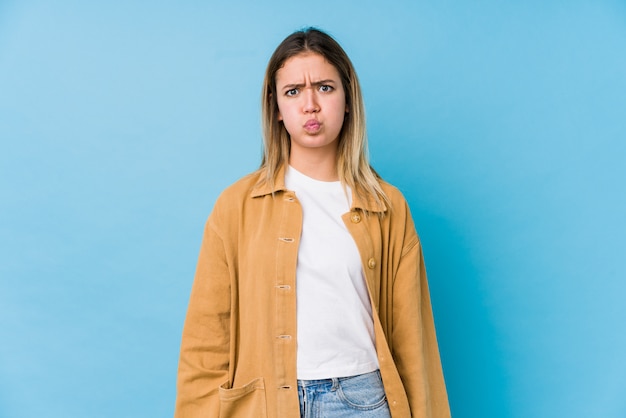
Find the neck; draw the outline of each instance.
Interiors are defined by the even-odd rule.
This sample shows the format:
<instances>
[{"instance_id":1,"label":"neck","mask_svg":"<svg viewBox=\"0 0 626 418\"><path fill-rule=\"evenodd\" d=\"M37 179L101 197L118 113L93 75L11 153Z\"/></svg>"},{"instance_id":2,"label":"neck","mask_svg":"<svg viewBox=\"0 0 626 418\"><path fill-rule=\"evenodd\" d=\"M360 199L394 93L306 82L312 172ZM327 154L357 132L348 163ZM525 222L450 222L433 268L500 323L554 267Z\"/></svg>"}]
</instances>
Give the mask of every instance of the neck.
<instances>
[{"instance_id":1,"label":"neck","mask_svg":"<svg viewBox=\"0 0 626 418\"><path fill-rule=\"evenodd\" d=\"M293 148L289 160L289 164L303 174L314 179L322 181L335 181L339 180L337 169L337 163L336 152L330 153L320 153L312 152L304 153L294 152Z\"/></svg>"}]
</instances>

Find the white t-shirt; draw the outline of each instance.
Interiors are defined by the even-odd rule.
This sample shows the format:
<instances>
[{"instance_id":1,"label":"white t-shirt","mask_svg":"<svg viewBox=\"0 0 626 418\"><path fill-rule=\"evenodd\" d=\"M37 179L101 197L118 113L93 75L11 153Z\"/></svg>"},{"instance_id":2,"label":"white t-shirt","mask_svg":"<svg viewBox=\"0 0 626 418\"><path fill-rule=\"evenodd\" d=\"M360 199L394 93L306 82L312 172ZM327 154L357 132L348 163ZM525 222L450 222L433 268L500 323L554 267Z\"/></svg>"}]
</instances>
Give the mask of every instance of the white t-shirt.
<instances>
[{"instance_id":1,"label":"white t-shirt","mask_svg":"<svg viewBox=\"0 0 626 418\"><path fill-rule=\"evenodd\" d=\"M303 211L303 227L298 253L296 276L297 318L297 378L306 380L357 375L378 370L378 361L376 357L372 312L359 252L341 217L350 210L350 189L346 194L340 182L326 182L313 179L289 167L286 173L285 182L287 188L295 192Z\"/></svg>"}]
</instances>

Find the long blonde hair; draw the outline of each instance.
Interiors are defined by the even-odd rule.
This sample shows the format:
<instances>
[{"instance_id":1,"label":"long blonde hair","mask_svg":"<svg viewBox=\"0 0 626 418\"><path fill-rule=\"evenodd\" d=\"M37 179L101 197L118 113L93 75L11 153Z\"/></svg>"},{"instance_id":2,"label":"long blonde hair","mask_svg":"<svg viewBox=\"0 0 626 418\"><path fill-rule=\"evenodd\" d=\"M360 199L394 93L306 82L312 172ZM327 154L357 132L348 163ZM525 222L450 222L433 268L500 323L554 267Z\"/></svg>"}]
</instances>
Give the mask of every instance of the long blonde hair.
<instances>
[{"instance_id":1,"label":"long blonde hair","mask_svg":"<svg viewBox=\"0 0 626 418\"><path fill-rule=\"evenodd\" d=\"M316 53L322 56L337 69L341 78L348 110L338 140L338 148L337 169L340 181L354 190L360 198L374 201L380 208L384 204L390 208L390 202L380 184L380 178L370 165L368 155L364 106L360 86L356 72L348 56L339 44L329 35L315 28L308 28L293 33L283 40L270 58L265 74L262 95L262 117L264 152L260 170L265 173L261 180L273 186L277 170L289 161L290 145L289 134L278 117L278 111L276 83L276 73L288 59L299 54L310 52Z\"/></svg>"}]
</instances>

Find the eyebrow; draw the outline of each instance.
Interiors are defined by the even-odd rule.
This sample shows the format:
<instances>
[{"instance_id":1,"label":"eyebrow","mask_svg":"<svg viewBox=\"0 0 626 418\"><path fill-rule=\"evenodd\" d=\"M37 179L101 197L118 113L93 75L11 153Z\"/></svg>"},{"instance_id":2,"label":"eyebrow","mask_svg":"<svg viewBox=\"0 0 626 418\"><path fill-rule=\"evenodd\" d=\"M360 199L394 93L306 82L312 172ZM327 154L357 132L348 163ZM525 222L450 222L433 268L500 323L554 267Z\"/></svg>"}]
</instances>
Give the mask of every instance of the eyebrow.
<instances>
[{"instance_id":1,"label":"eyebrow","mask_svg":"<svg viewBox=\"0 0 626 418\"><path fill-rule=\"evenodd\" d=\"M332 84L336 84L336 81L331 79L324 79L326 80L321 80L311 83L312 86L316 86ZM304 83L298 83L294 84L287 84L281 87L281 90L299 88L306 86L306 84Z\"/></svg>"}]
</instances>

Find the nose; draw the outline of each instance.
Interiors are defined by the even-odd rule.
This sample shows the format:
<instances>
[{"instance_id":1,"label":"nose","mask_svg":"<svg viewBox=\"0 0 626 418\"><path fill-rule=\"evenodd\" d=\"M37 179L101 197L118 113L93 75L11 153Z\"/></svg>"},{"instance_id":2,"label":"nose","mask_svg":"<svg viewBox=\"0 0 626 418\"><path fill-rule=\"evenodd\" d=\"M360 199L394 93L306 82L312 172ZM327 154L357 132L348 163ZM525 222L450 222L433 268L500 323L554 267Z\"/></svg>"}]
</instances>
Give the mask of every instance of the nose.
<instances>
[{"instance_id":1,"label":"nose","mask_svg":"<svg viewBox=\"0 0 626 418\"><path fill-rule=\"evenodd\" d=\"M315 92L313 88L306 88L304 94L304 98L303 109L305 113L315 113L319 111L319 107L317 99Z\"/></svg>"}]
</instances>

